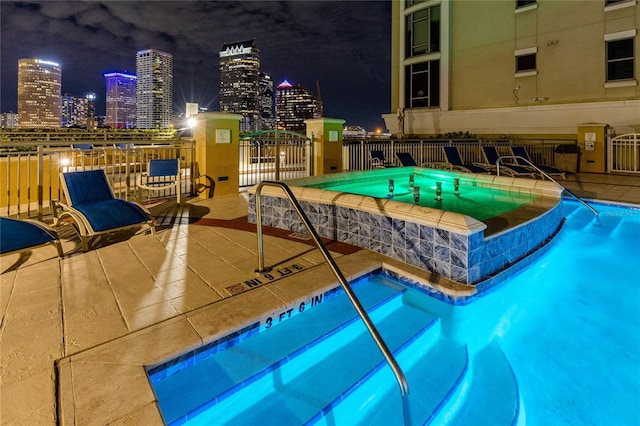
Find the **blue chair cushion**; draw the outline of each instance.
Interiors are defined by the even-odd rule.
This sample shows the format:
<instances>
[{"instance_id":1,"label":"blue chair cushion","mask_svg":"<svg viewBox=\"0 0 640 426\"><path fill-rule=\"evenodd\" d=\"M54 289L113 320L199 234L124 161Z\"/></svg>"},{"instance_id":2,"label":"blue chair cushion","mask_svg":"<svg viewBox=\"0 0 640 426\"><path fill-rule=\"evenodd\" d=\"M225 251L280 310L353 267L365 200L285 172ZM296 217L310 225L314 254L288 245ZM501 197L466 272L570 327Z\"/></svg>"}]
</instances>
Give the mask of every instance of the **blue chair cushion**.
<instances>
[{"instance_id":1,"label":"blue chair cushion","mask_svg":"<svg viewBox=\"0 0 640 426\"><path fill-rule=\"evenodd\" d=\"M70 200L66 200L74 207L78 205L100 201L115 199L103 170L92 170L90 171L64 173L64 177L67 187Z\"/></svg>"},{"instance_id":2,"label":"blue chair cushion","mask_svg":"<svg viewBox=\"0 0 640 426\"><path fill-rule=\"evenodd\" d=\"M74 208L83 214L89 222L95 232L99 232L111 229L129 226L141 223L145 223L148 219L146 213L137 205L124 200L112 198L113 199L80 204L74 204Z\"/></svg>"},{"instance_id":3,"label":"blue chair cushion","mask_svg":"<svg viewBox=\"0 0 640 426\"><path fill-rule=\"evenodd\" d=\"M21 250L41 245L46 243L55 241L57 239L55 234L29 222L2 217L0 217L0 254Z\"/></svg>"},{"instance_id":4,"label":"blue chair cushion","mask_svg":"<svg viewBox=\"0 0 640 426\"><path fill-rule=\"evenodd\" d=\"M148 176L153 177L176 176L178 173L179 165L179 161L176 157L176 159L156 160L150 160L149 165Z\"/></svg>"}]
</instances>

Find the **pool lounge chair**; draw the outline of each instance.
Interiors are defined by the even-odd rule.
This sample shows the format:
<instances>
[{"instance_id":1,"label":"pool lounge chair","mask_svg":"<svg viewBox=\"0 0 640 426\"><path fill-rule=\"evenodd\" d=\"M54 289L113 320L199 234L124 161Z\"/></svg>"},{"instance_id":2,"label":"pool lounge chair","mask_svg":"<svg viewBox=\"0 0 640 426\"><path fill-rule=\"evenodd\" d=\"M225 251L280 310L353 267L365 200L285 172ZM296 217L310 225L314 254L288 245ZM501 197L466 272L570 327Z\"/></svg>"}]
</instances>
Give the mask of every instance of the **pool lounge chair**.
<instances>
[{"instance_id":1,"label":"pool lounge chair","mask_svg":"<svg viewBox=\"0 0 640 426\"><path fill-rule=\"evenodd\" d=\"M383 150L369 150L369 157L370 163L373 168L384 168L393 166L391 161L386 160Z\"/></svg>"},{"instance_id":2,"label":"pool lounge chair","mask_svg":"<svg viewBox=\"0 0 640 426\"><path fill-rule=\"evenodd\" d=\"M49 244L55 244L59 257L63 257L63 253L60 241L56 232L43 223L30 220L21 220L3 217L0 217L0 256L30 251L35 248Z\"/></svg>"},{"instance_id":3,"label":"pool lounge chair","mask_svg":"<svg viewBox=\"0 0 640 426\"><path fill-rule=\"evenodd\" d=\"M410 153L404 152L398 152L394 154L398 160L403 167L409 167L413 166L415 167L419 167L419 166L414 159Z\"/></svg>"},{"instance_id":4,"label":"pool lounge chair","mask_svg":"<svg viewBox=\"0 0 640 426\"><path fill-rule=\"evenodd\" d=\"M535 169L514 164L507 164L503 161L499 161L499 172L514 177L536 177L538 174ZM498 172L498 161L500 156L495 146L481 146L482 151L486 161L487 166Z\"/></svg>"},{"instance_id":5,"label":"pool lounge chair","mask_svg":"<svg viewBox=\"0 0 640 426\"><path fill-rule=\"evenodd\" d=\"M480 165L465 163L463 162L459 152L458 148L454 146L446 146L441 148L443 148L443 152L447 163L446 168L458 171L469 173L487 174L491 173L491 169L484 167Z\"/></svg>"},{"instance_id":6,"label":"pool lounge chair","mask_svg":"<svg viewBox=\"0 0 640 426\"><path fill-rule=\"evenodd\" d=\"M517 157L516 160L518 164L524 166L528 166L533 165L540 170L550 176L558 176L565 180L565 172L552 166L548 166L539 164L535 164L532 160L527 150L524 146L517 146L511 147L512 154Z\"/></svg>"},{"instance_id":7,"label":"pool lounge chair","mask_svg":"<svg viewBox=\"0 0 640 426\"><path fill-rule=\"evenodd\" d=\"M88 239L92 236L142 225L148 226L155 235L155 228L150 214L142 207L136 203L115 198L113 192L103 169L87 171L71 172L61 172L60 178L66 199L66 203L57 202L54 211L58 224L64 219L68 218L72 219L81 238L83 251L88 251ZM63 209L58 215L58 206Z\"/></svg>"},{"instance_id":8,"label":"pool lounge chair","mask_svg":"<svg viewBox=\"0 0 640 426\"><path fill-rule=\"evenodd\" d=\"M177 199L177 204L181 203L181 181L179 163L179 159L175 159L155 160L149 160L147 167L147 171L138 176L137 181L137 187L151 191L163 191L175 188Z\"/></svg>"}]
</instances>

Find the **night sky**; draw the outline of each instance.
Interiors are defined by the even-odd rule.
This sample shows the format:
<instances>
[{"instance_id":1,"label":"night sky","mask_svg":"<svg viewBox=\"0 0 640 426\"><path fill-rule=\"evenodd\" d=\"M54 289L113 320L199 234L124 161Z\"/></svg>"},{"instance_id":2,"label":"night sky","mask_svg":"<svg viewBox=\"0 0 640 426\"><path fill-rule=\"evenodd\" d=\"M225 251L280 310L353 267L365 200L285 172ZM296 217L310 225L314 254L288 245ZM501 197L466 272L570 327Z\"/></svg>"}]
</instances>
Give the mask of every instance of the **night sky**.
<instances>
[{"instance_id":1,"label":"night sky","mask_svg":"<svg viewBox=\"0 0 640 426\"><path fill-rule=\"evenodd\" d=\"M319 81L325 117L346 119L348 124L361 125L370 131L385 125L380 115L390 111L390 1L231 1L104 1L100 2L64 1L16 2L2 0L0 4L1 112L17 111L17 63L19 58L36 58L58 62L62 68L62 92L78 96L96 93L97 114L105 114L105 72L128 72L134 74L136 51L152 48L173 54L174 92L174 112L182 112L186 102L195 102L217 112L219 86L218 53L224 43L255 39L260 52L262 70L273 77L275 86L285 79L294 84L302 84L316 94L316 80Z\"/></svg>"}]
</instances>

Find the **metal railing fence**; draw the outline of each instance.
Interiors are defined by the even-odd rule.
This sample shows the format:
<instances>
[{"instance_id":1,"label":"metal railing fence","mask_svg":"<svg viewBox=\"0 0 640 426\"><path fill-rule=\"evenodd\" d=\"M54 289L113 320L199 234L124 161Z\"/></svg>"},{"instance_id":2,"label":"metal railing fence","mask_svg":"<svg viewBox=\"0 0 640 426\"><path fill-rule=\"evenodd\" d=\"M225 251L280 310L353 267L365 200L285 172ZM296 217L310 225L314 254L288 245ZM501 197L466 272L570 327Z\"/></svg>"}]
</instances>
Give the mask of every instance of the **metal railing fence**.
<instances>
[{"instance_id":1,"label":"metal railing fence","mask_svg":"<svg viewBox=\"0 0 640 426\"><path fill-rule=\"evenodd\" d=\"M132 144L131 139L119 140L112 139L108 141L95 140L91 141L44 141L38 140L3 142L0 154L0 215L8 216L36 217L40 220L44 214L52 214L52 200L61 200L63 196L59 180L59 172L104 169L116 197L141 201L148 195L135 185L136 178L146 170L149 159L158 159L179 158L181 170L181 193L191 193L194 187L192 180L195 155L195 145L193 141L181 140L140 140ZM159 192L153 198L169 196L173 194Z\"/></svg>"},{"instance_id":2,"label":"metal railing fence","mask_svg":"<svg viewBox=\"0 0 640 426\"><path fill-rule=\"evenodd\" d=\"M608 170L614 172L640 173L640 133L631 133L614 137L610 139L608 157Z\"/></svg>"},{"instance_id":3,"label":"metal railing fence","mask_svg":"<svg viewBox=\"0 0 640 426\"><path fill-rule=\"evenodd\" d=\"M262 137L252 137L240 140L239 151L239 177L240 187L254 186L264 180L284 180L311 176L313 172L312 168L313 146L309 138L293 134L280 133L277 137L268 137L269 135Z\"/></svg>"},{"instance_id":4,"label":"metal railing fence","mask_svg":"<svg viewBox=\"0 0 640 426\"><path fill-rule=\"evenodd\" d=\"M504 139L417 139L413 140L390 140L386 141L374 140L359 140L345 142L343 146L343 171L366 170L374 168L369 154L373 150L383 151L386 160L395 165L399 165L395 157L395 152L409 152L418 165L445 163L442 146L457 146L464 163L485 162L480 147L484 145L491 145L497 148L500 155L512 155L509 147L513 145L526 146L531 157L537 164L554 165L554 149L561 144L576 144L576 140L519 139L518 140Z\"/></svg>"}]
</instances>

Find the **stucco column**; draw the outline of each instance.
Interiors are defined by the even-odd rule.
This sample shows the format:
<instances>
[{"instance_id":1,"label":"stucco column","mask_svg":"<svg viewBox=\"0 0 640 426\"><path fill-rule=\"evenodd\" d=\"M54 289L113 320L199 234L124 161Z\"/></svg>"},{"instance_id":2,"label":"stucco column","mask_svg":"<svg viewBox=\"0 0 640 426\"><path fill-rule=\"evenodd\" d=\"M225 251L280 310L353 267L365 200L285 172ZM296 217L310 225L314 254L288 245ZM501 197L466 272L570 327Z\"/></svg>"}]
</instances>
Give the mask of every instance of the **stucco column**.
<instances>
[{"instance_id":1,"label":"stucco column","mask_svg":"<svg viewBox=\"0 0 640 426\"><path fill-rule=\"evenodd\" d=\"M319 175L342 172L342 154L343 138L342 133L345 120L341 119L327 118L322 118L305 120L307 137L311 138L314 148L314 155L313 162L315 175Z\"/></svg>"},{"instance_id":2,"label":"stucco column","mask_svg":"<svg viewBox=\"0 0 640 426\"><path fill-rule=\"evenodd\" d=\"M196 161L193 172L195 187L199 197L204 198L227 195L237 195L239 191L239 124L242 116L238 114L218 112L200 113L195 116L197 122L193 128L193 133L196 144Z\"/></svg>"},{"instance_id":3,"label":"stucco column","mask_svg":"<svg viewBox=\"0 0 640 426\"><path fill-rule=\"evenodd\" d=\"M608 125L599 123L585 123L579 125L577 130L578 140L578 144L581 150L580 165L580 171L602 173L606 172L607 158L607 148L606 143L607 129Z\"/></svg>"}]
</instances>

